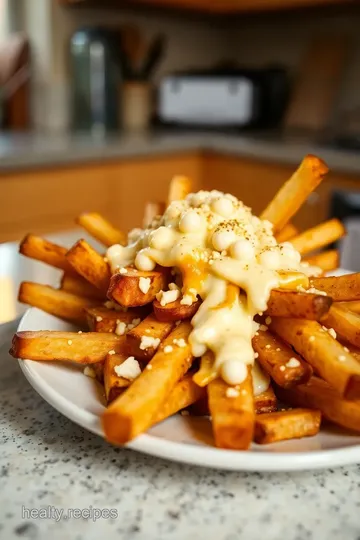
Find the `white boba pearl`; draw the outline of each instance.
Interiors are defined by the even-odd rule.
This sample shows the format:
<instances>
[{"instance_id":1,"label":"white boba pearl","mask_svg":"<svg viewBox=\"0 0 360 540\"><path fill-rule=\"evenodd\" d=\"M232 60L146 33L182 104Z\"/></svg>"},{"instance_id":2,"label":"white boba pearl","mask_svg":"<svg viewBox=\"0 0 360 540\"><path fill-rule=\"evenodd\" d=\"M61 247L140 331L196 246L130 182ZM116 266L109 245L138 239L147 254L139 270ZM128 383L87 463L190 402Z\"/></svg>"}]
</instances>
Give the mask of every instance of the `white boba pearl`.
<instances>
[{"instance_id":1,"label":"white boba pearl","mask_svg":"<svg viewBox=\"0 0 360 540\"><path fill-rule=\"evenodd\" d=\"M218 231L213 234L212 238L212 242L214 249L221 252L221 251L226 250L229 248L236 238L235 232L231 231Z\"/></svg>"},{"instance_id":2,"label":"white boba pearl","mask_svg":"<svg viewBox=\"0 0 360 540\"><path fill-rule=\"evenodd\" d=\"M156 264L154 261L143 252L145 250L142 250L137 253L135 260L135 265L137 269L144 271L151 271L155 268Z\"/></svg>"},{"instance_id":3,"label":"white boba pearl","mask_svg":"<svg viewBox=\"0 0 360 540\"><path fill-rule=\"evenodd\" d=\"M215 200L212 204L212 210L216 213L224 217L228 217L233 213L233 209L234 209L232 201L230 199L223 197L220 198Z\"/></svg>"},{"instance_id":4,"label":"white boba pearl","mask_svg":"<svg viewBox=\"0 0 360 540\"><path fill-rule=\"evenodd\" d=\"M151 233L150 238L150 246L155 249L166 249L170 248L173 243L173 233L171 229L164 226L162 226L157 229Z\"/></svg>"},{"instance_id":5,"label":"white boba pearl","mask_svg":"<svg viewBox=\"0 0 360 540\"><path fill-rule=\"evenodd\" d=\"M267 250L262 253L261 253L259 257L260 263L268 269L272 270L276 270L280 267L281 263L280 253L276 250Z\"/></svg>"},{"instance_id":6,"label":"white boba pearl","mask_svg":"<svg viewBox=\"0 0 360 540\"><path fill-rule=\"evenodd\" d=\"M246 261L252 260L255 256L255 250L251 242L245 239L240 239L234 243L231 247L231 255L236 259Z\"/></svg>"},{"instance_id":7,"label":"white boba pearl","mask_svg":"<svg viewBox=\"0 0 360 540\"><path fill-rule=\"evenodd\" d=\"M181 218L179 223L179 227L180 231L184 233L188 233L197 232L201 228L202 222L201 216L196 212L192 210L188 210Z\"/></svg>"},{"instance_id":8,"label":"white boba pearl","mask_svg":"<svg viewBox=\"0 0 360 540\"><path fill-rule=\"evenodd\" d=\"M228 358L221 366L221 375L225 382L231 385L239 384L244 381L247 375L247 365L235 358Z\"/></svg>"}]
</instances>

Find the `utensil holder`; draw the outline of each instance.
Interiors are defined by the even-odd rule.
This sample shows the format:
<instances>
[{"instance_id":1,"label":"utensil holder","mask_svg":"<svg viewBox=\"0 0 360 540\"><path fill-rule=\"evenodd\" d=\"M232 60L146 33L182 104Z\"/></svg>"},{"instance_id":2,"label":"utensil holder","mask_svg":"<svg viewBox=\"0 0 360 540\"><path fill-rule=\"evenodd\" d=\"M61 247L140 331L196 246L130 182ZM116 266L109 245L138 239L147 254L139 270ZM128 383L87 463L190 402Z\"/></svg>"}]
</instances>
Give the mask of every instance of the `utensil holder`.
<instances>
[{"instance_id":1,"label":"utensil holder","mask_svg":"<svg viewBox=\"0 0 360 540\"><path fill-rule=\"evenodd\" d=\"M139 132L146 131L149 127L151 116L151 88L150 84L143 82L128 82L123 85L123 89L121 95L121 102L120 106L121 114L121 123L125 131Z\"/></svg>"}]
</instances>

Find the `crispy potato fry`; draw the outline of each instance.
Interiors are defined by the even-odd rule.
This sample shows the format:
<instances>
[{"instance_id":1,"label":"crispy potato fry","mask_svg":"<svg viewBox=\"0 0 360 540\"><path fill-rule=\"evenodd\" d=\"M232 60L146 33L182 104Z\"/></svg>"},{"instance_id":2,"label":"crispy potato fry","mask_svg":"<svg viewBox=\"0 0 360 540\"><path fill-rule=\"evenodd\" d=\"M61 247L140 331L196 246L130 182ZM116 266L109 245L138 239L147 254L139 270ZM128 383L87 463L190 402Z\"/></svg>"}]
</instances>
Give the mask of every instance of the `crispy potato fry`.
<instances>
[{"instance_id":1,"label":"crispy potato fry","mask_svg":"<svg viewBox=\"0 0 360 540\"><path fill-rule=\"evenodd\" d=\"M109 247L115 244L126 244L126 235L121 231L115 227L101 215L95 212L91 213L83 213L76 219L76 223L82 227L92 236L101 243L108 247Z\"/></svg>"},{"instance_id":2,"label":"crispy potato fry","mask_svg":"<svg viewBox=\"0 0 360 540\"><path fill-rule=\"evenodd\" d=\"M360 273L353 273L340 276L318 277L314 277L310 279L310 286L327 293L332 298L334 302L339 301L345 301L360 300Z\"/></svg>"},{"instance_id":3,"label":"crispy potato fry","mask_svg":"<svg viewBox=\"0 0 360 540\"><path fill-rule=\"evenodd\" d=\"M28 233L21 242L19 248L19 252L23 255L62 270L71 274L75 274L74 270L65 257L67 249L40 237Z\"/></svg>"},{"instance_id":4,"label":"crispy potato fry","mask_svg":"<svg viewBox=\"0 0 360 540\"><path fill-rule=\"evenodd\" d=\"M321 415L320 411L303 408L276 412L261 415L256 417L254 437L255 442L259 444L266 444L291 439L301 438L315 435L319 432L321 421Z\"/></svg>"},{"instance_id":5,"label":"crispy potato fry","mask_svg":"<svg viewBox=\"0 0 360 540\"><path fill-rule=\"evenodd\" d=\"M278 243L280 243L288 241L292 238L299 234L299 232L297 228L290 222L288 222L276 235L276 239Z\"/></svg>"},{"instance_id":6,"label":"crispy potato fry","mask_svg":"<svg viewBox=\"0 0 360 540\"><path fill-rule=\"evenodd\" d=\"M209 408L212 419L212 425L216 447L238 450L245 450L249 448L253 437L255 418L255 413L253 391L251 373L249 369L249 373L244 382L239 385L238 395L235 397L228 397L227 392L230 387L222 379L217 379L209 383L208 388L208 394Z\"/></svg>"},{"instance_id":7,"label":"crispy potato fry","mask_svg":"<svg viewBox=\"0 0 360 540\"><path fill-rule=\"evenodd\" d=\"M104 380L105 396L108 404L118 397L123 391L126 388L130 385L132 381L120 376L118 376L114 370L115 367L120 365L126 360L128 356L122 353L112 355L107 355L104 362L103 378Z\"/></svg>"},{"instance_id":8,"label":"crispy potato fry","mask_svg":"<svg viewBox=\"0 0 360 540\"><path fill-rule=\"evenodd\" d=\"M290 242L299 253L303 255L324 247L338 240L346 234L345 226L337 219L332 219L322 223L306 231L291 239Z\"/></svg>"},{"instance_id":9,"label":"crispy potato fry","mask_svg":"<svg viewBox=\"0 0 360 540\"><path fill-rule=\"evenodd\" d=\"M315 255L305 258L304 261L309 263L309 265L314 266L320 267L324 272L329 272L338 268L340 263L340 258L338 250L334 249L323 251Z\"/></svg>"},{"instance_id":10,"label":"crispy potato fry","mask_svg":"<svg viewBox=\"0 0 360 540\"><path fill-rule=\"evenodd\" d=\"M184 378L177 383L170 394L157 412L152 422L154 424L162 421L168 417L171 416L181 410L186 408L205 397L206 397L206 389L200 387L193 382L191 375L187 374Z\"/></svg>"},{"instance_id":11,"label":"crispy potato fry","mask_svg":"<svg viewBox=\"0 0 360 540\"><path fill-rule=\"evenodd\" d=\"M170 183L168 197L168 206L171 202L184 199L191 191L192 187L192 184L190 179L184 176L174 176Z\"/></svg>"},{"instance_id":12,"label":"crispy potato fry","mask_svg":"<svg viewBox=\"0 0 360 540\"><path fill-rule=\"evenodd\" d=\"M101 362L93 363L91 366L95 372L96 380L103 384L104 380L104 361L99 361Z\"/></svg>"},{"instance_id":13,"label":"crispy potato fry","mask_svg":"<svg viewBox=\"0 0 360 540\"><path fill-rule=\"evenodd\" d=\"M353 312L356 313L360 314L360 300L358 301L340 302L336 302L335 306L336 305L337 305L342 308Z\"/></svg>"},{"instance_id":14,"label":"crispy potato fry","mask_svg":"<svg viewBox=\"0 0 360 540\"><path fill-rule=\"evenodd\" d=\"M209 350L200 358L200 367L198 371L193 375L193 380L198 386L203 387L207 386L209 383L217 378L217 373L214 369L214 354Z\"/></svg>"},{"instance_id":15,"label":"crispy potato fry","mask_svg":"<svg viewBox=\"0 0 360 540\"><path fill-rule=\"evenodd\" d=\"M272 290L270 296L266 313L267 315L272 316L302 318L313 320L318 320L328 312L332 303L331 297L318 294L305 293L296 291Z\"/></svg>"},{"instance_id":16,"label":"crispy potato fry","mask_svg":"<svg viewBox=\"0 0 360 540\"><path fill-rule=\"evenodd\" d=\"M142 317L140 310L123 311L111 310L103 306L96 306L85 310L87 321L90 331L97 332L115 332L118 324L122 322L127 325L132 323L134 320Z\"/></svg>"},{"instance_id":17,"label":"crispy potato fry","mask_svg":"<svg viewBox=\"0 0 360 540\"><path fill-rule=\"evenodd\" d=\"M320 159L311 155L307 155L303 160L298 168L292 176L280 189L273 199L262 213L260 217L264 220L269 220L274 226L274 233L282 230L288 222L299 209L310 194L320 183L325 175L328 171L327 165Z\"/></svg>"},{"instance_id":18,"label":"crispy potato fry","mask_svg":"<svg viewBox=\"0 0 360 540\"><path fill-rule=\"evenodd\" d=\"M166 288L169 279L170 273L168 269L158 267L156 270L147 272L143 271L136 271L129 267L126 274L115 273L111 278L108 293L108 297L114 300L121 305L127 307L135 307L147 304L155 299L157 293ZM140 288L141 278L150 279L150 287L145 294Z\"/></svg>"},{"instance_id":19,"label":"crispy potato fry","mask_svg":"<svg viewBox=\"0 0 360 540\"><path fill-rule=\"evenodd\" d=\"M124 338L108 333L86 333L50 331L20 331L15 334L12 343L10 354L16 358L44 361L51 361L58 360L74 362L80 364L93 364L99 362L104 361L107 354L111 351L119 352L124 344Z\"/></svg>"},{"instance_id":20,"label":"crispy potato fry","mask_svg":"<svg viewBox=\"0 0 360 540\"><path fill-rule=\"evenodd\" d=\"M170 334L174 327L174 323L170 322L162 322L158 321L154 314L152 313L133 329L128 332L126 336L126 349L129 355L135 356L139 360L146 362L150 360L154 355L161 342ZM151 339L149 341L158 340L157 346L155 348L154 344L148 344L146 338Z\"/></svg>"},{"instance_id":21,"label":"crispy potato fry","mask_svg":"<svg viewBox=\"0 0 360 540\"><path fill-rule=\"evenodd\" d=\"M329 328L333 328L340 339L350 343L356 347L360 347L360 315L356 313L347 310L337 305L333 305L328 313L323 317L322 321L325 326Z\"/></svg>"},{"instance_id":22,"label":"crispy potato fry","mask_svg":"<svg viewBox=\"0 0 360 540\"><path fill-rule=\"evenodd\" d=\"M156 317L160 321L176 321L181 320L188 319L193 317L197 311L200 305L201 301L199 300L190 305L185 305L181 304L179 299L164 306L161 305L159 301L155 299L153 303L154 312Z\"/></svg>"},{"instance_id":23,"label":"crispy potato fry","mask_svg":"<svg viewBox=\"0 0 360 540\"><path fill-rule=\"evenodd\" d=\"M143 227L145 228L149 227L149 226L155 217L163 214L165 210L165 202L147 202L145 206L143 222Z\"/></svg>"},{"instance_id":24,"label":"crispy potato fry","mask_svg":"<svg viewBox=\"0 0 360 540\"><path fill-rule=\"evenodd\" d=\"M292 271L278 271L279 276L280 280L279 285L280 289L291 290L297 290L297 288L301 286L301 287L308 288L309 284L309 278L305 275L300 272Z\"/></svg>"},{"instance_id":25,"label":"crispy potato fry","mask_svg":"<svg viewBox=\"0 0 360 540\"><path fill-rule=\"evenodd\" d=\"M348 353L344 349L342 345L338 342L316 321L309 321L302 319L296 319L274 318L270 326L271 330L275 331L281 338L285 340L304 358L311 364L318 374L336 389L341 395L347 399L355 399L360 398L360 364Z\"/></svg>"},{"instance_id":26,"label":"crispy potato fry","mask_svg":"<svg viewBox=\"0 0 360 540\"><path fill-rule=\"evenodd\" d=\"M102 256L88 244L85 240L81 239L66 253L66 258L73 268L83 277L102 292L106 296L110 281L110 270L108 265Z\"/></svg>"},{"instance_id":27,"label":"crispy potato fry","mask_svg":"<svg viewBox=\"0 0 360 540\"><path fill-rule=\"evenodd\" d=\"M294 386L305 382L310 379L313 372L313 368L298 355L283 341L269 331L264 331L260 330L253 338L252 342L255 352L258 353L258 361L263 368L279 386L290 388Z\"/></svg>"},{"instance_id":28,"label":"crispy potato fry","mask_svg":"<svg viewBox=\"0 0 360 540\"><path fill-rule=\"evenodd\" d=\"M276 392L280 400L296 407L307 407L320 410L324 418L346 428L360 432L360 400L347 400L341 397L335 389L330 386L327 382L317 377L313 376L308 382L291 389L284 389L276 386Z\"/></svg>"},{"instance_id":29,"label":"crispy potato fry","mask_svg":"<svg viewBox=\"0 0 360 540\"><path fill-rule=\"evenodd\" d=\"M263 414L277 411L277 399L275 393L271 384L270 384L267 390L255 396L254 397L255 412L258 416L258 414Z\"/></svg>"},{"instance_id":30,"label":"crispy potato fry","mask_svg":"<svg viewBox=\"0 0 360 540\"><path fill-rule=\"evenodd\" d=\"M132 385L107 408L102 419L105 434L108 441L117 444L124 444L149 428L165 401L177 383L189 369L192 361L191 347L187 341L192 328L189 322L182 322L163 342L164 347L158 351L138 378L133 381ZM164 348L168 345L174 346L173 339L184 339L186 343L185 347L175 346L171 355L164 352Z\"/></svg>"},{"instance_id":31,"label":"crispy potato fry","mask_svg":"<svg viewBox=\"0 0 360 540\"><path fill-rule=\"evenodd\" d=\"M18 301L36 307L50 314L60 318L82 326L86 324L86 319L85 308L95 305L99 301L71 294L65 291L54 289L53 287L30 282L22 282L19 289Z\"/></svg>"},{"instance_id":32,"label":"crispy potato fry","mask_svg":"<svg viewBox=\"0 0 360 540\"><path fill-rule=\"evenodd\" d=\"M70 293L89 298L97 299L99 302L107 300L102 292L87 281L83 277L65 272L62 277L60 284L60 289Z\"/></svg>"}]
</instances>

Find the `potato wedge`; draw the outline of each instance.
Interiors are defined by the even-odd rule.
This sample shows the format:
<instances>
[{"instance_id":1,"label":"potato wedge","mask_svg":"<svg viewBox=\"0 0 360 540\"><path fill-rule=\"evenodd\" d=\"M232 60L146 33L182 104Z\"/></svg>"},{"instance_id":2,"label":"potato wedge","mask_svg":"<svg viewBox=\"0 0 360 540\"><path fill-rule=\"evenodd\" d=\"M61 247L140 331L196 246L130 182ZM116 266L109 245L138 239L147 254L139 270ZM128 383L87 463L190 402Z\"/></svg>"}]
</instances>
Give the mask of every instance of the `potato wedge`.
<instances>
[{"instance_id":1,"label":"potato wedge","mask_svg":"<svg viewBox=\"0 0 360 540\"><path fill-rule=\"evenodd\" d=\"M263 414L277 411L277 399L275 393L271 384L270 384L267 390L266 390L260 394L254 396L255 414Z\"/></svg>"},{"instance_id":2,"label":"potato wedge","mask_svg":"<svg viewBox=\"0 0 360 540\"><path fill-rule=\"evenodd\" d=\"M308 154L303 160L298 168L292 176L280 189L273 199L262 213L260 217L264 220L269 220L274 226L274 233L281 231L288 222L299 209L308 197L312 191L314 191L328 171L328 167L323 161L316 157Z\"/></svg>"},{"instance_id":3,"label":"potato wedge","mask_svg":"<svg viewBox=\"0 0 360 540\"><path fill-rule=\"evenodd\" d=\"M334 249L323 251L315 255L307 257L303 260L311 266L316 266L321 268L325 272L329 272L338 268L340 264L340 258L338 250Z\"/></svg>"},{"instance_id":4,"label":"potato wedge","mask_svg":"<svg viewBox=\"0 0 360 540\"><path fill-rule=\"evenodd\" d=\"M109 247L115 244L126 244L126 235L121 231L115 227L101 215L95 212L90 213L84 213L77 217L76 222L78 224L82 227L92 236L101 243L108 247Z\"/></svg>"},{"instance_id":5,"label":"potato wedge","mask_svg":"<svg viewBox=\"0 0 360 540\"><path fill-rule=\"evenodd\" d=\"M311 364L318 374L336 389L341 395L347 399L356 399L360 398L360 364L348 353L344 350L343 346L326 331L322 327L318 322L301 319L296 319L274 318L270 326L271 330L275 332L283 339L289 343L310 364Z\"/></svg>"},{"instance_id":6,"label":"potato wedge","mask_svg":"<svg viewBox=\"0 0 360 540\"><path fill-rule=\"evenodd\" d=\"M62 277L60 284L60 289L73 294L84 297L89 298L96 299L100 302L104 302L106 300L106 296L98 289L79 275L76 275L65 272Z\"/></svg>"},{"instance_id":7,"label":"potato wedge","mask_svg":"<svg viewBox=\"0 0 360 540\"><path fill-rule=\"evenodd\" d=\"M104 380L104 361L99 361L101 362L93 363L91 366L94 371L96 379L96 380L102 384L103 384Z\"/></svg>"},{"instance_id":8,"label":"potato wedge","mask_svg":"<svg viewBox=\"0 0 360 540\"><path fill-rule=\"evenodd\" d=\"M21 242L19 248L19 253L25 256L42 262L51 266L65 271L71 274L77 274L73 268L69 263L66 258L67 249L42 238L29 233Z\"/></svg>"},{"instance_id":9,"label":"potato wedge","mask_svg":"<svg viewBox=\"0 0 360 540\"><path fill-rule=\"evenodd\" d=\"M298 235L299 233L298 229L290 222L288 222L276 235L276 239L278 243L280 243L288 241L292 238Z\"/></svg>"},{"instance_id":10,"label":"potato wedge","mask_svg":"<svg viewBox=\"0 0 360 540\"><path fill-rule=\"evenodd\" d=\"M120 365L127 359L128 355L121 353L117 354L111 355L108 354L105 359L104 364L103 376L104 380L105 396L108 404L113 401L133 382L129 380L116 374L114 370L116 366Z\"/></svg>"},{"instance_id":11,"label":"potato wedge","mask_svg":"<svg viewBox=\"0 0 360 540\"><path fill-rule=\"evenodd\" d=\"M145 228L149 227L149 226L155 217L163 214L165 210L165 202L147 202L145 206L143 222L143 227Z\"/></svg>"},{"instance_id":12,"label":"potato wedge","mask_svg":"<svg viewBox=\"0 0 360 540\"><path fill-rule=\"evenodd\" d=\"M298 409L280 411L261 415L256 418L255 424L254 441L259 444L267 444L292 439L307 437L316 435L319 431L321 422L321 412L316 410L300 408Z\"/></svg>"},{"instance_id":13,"label":"potato wedge","mask_svg":"<svg viewBox=\"0 0 360 540\"><path fill-rule=\"evenodd\" d=\"M200 305L201 301L199 300L190 305L185 305L181 304L179 299L164 306L161 305L159 301L155 299L153 303L154 313L157 319L165 322L182 320L192 318L197 311Z\"/></svg>"},{"instance_id":14,"label":"potato wedge","mask_svg":"<svg viewBox=\"0 0 360 540\"><path fill-rule=\"evenodd\" d=\"M135 307L147 304L155 299L157 293L166 288L170 274L169 270L161 267L149 272L139 271L128 267L126 274L115 273L111 278L108 290L108 298L114 300L121 305L127 307ZM141 278L150 280L150 286L146 294L140 289L141 283Z\"/></svg>"},{"instance_id":15,"label":"potato wedge","mask_svg":"<svg viewBox=\"0 0 360 540\"><path fill-rule=\"evenodd\" d=\"M124 344L124 338L108 333L86 333L47 331L20 331L15 334L12 343L10 354L16 358L44 361L50 361L59 360L73 362L80 364L93 364L99 362L104 361L109 351L119 352Z\"/></svg>"},{"instance_id":16,"label":"potato wedge","mask_svg":"<svg viewBox=\"0 0 360 540\"><path fill-rule=\"evenodd\" d=\"M296 407L303 407L321 410L323 417L341 426L355 431L360 432L360 400L347 400L341 397L338 392L325 381L317 377L313 376L308 382L291 389L287 389L276 387L276 393L281 401Z\"/></svg>"},{"instance_id":17,"label":"potato wedge","mask_svg":"<svg viewBox=\"0 0 360 540\"><path fill-rule=\"evenodd\" d=\"M312 375L313 371L312 367L290 348L285 342L269 331L265 331L259 330L252 340L253 348L258 355L257 359L262 367L279 386L290 388L298 384L306 382Z\"/></svg>"},{"instance_id":18,"label":"potato wedge","mask_svg":"<svg viewBox=\"0 0 360 540\"><path fill-rule=\"evenodd\" d=\"M184 176L174 176L170 183L168 197L168 206L171 202L184 199L191 191L192 187L192 183L190 179Z\"/></svg>"},{"instance_id":19,"label":"potato wedge","mask_svg":"<svg viewBox=\"0 0 360 540\"><path fill-rule=\"evenodd\" d=\"M359 301L339 302L336 303L336 305L342 308L350 311L356 313L360 314L360 299Z\"/></svg>"},{"instance_id":20,"label":"potato wedge","mask_svg":"<svg viewBox=\"0 0 360 540\"><path fill-rule=\"evenodd\" d=\"M96 305L98 301L75 295L52 287L31 282L22 282L19 289L18 301L36 307L50 314L60 318L82 326L86 325L86 317L85 308Z\"/></svg>"},{"instance_id":21,"label":"potato wedge","mask_svg":"<svg viewBox=\"0 0 360 540\"><path fill-rule=\"evenodd\" d=\"M190 333L192 329L189 322L182 322L163 342L164 347L156 353L146 368L137 379L133 381L132 385L107 408L103 415L102 421L106 438L110 442L122 445L148 429L159 410L177 383L189 369L193 359L188 339ZM173 339L185 340L185 347L176 346L171 354L165 353L164 348L168 345L173 346Z\"/></svg>"},{"instance_id":22,"label":"potato wedge","mask_svg":"<svg viewBox=\"0 0 360 540\"><path fill-rule=\"evenodd\" d=\"M111 310L103 306L95 306L97 307L92 307L85 310L87 321L90 331L97 332L115 332L119 322L123 322L126 325L130 324L140 318L141 316L140 312L133 310L124 312L124 311ZM126 327L124 333L126 333ZM123 335L122 333L117 335Z\"/></svg>"},{"instance_id":23,"label":"potato wedge","mask_svg":"<svg viewBox=\"0 0 360 540\"><path fill-rule=\"evenodd\" d=\"M353 273L340 276L318 277L314 277L310 279L310 287L314 287L318 290L326 292L334 301L347 301L360 300L360 273Z\"/></svg>"},{"instance_id":24,"label":"potato wedge","mask_svg":"<svg viewBox=\"0 0 360 540\"><path fill-rule=\"evenodd\" d=\"M331 297L318 294L305 293L296 291L272 290L270 296L266 313L266 315L284 317L302 318L312 320L318 320L328 312L332 303Z\"/></svg>"},{"instance_id":25,"label":"potato wedge","mask_svg":"<svg viewBox=\"0 0 360 540\"><path fill-rule=\"evenodd\" d=\"M290 242L299 253L303 255L324 247L338 240L346 234L345 226L336 218L324 222L304 232L293 238Z\"/></svg>"},{"instance_id":26,"label":"potato wedge","mask_svg":"<svg viewBox=\"0 0 360 540\"><path fill-rule=\"evenodd\" d=\"M360 315L345 309L337 305L333 305L328 313L323 317L322 322L326 327L334 329L338 337L339 338L357 347L360 347Z\"/></svg>"},{"instance_id":27,"label":"potato wedge","mask_svg":"<svg viewBox=\"0 0 360 540\"><path fill-rule=\"evenodd\" d=\"M141 323L127 333L126 338L126 348L128 355L134 356L137 359L147 363L154 355L161 342L170 334L174 327L174 323L170 322L159 322L153 313L145 318Z\"/></svg>"},{"instance_id":28,"label":"potato wedge","mask_svg":"<svg viewBox=\"0 0 360 540\"><path fill-rule=\"evenodd\" d=\"M66 253L66 257L71 266L83 277L102 292L106 296L110 281L110 270L107 263L101 255L88 244L85 240L81 239Z\"/></svg>"},{"instance_id":29,"label":"potato wedge","mask_svg":"<svg viewBox=\"0 0 360 540\"><path fill-rule=\"evenodd\" d=\"M230 387L221 379L217 379L209 383L207 388L208 392L208 396L209 408L212 419L212 426L216 446L222 448L237 450L244 450L248 449L252 441L254 429L255 417L255 411L251 373L249 369L249 373L244 382L240 384L235 397L228 397L227 393Z\"/></svg>"}]
</instances>

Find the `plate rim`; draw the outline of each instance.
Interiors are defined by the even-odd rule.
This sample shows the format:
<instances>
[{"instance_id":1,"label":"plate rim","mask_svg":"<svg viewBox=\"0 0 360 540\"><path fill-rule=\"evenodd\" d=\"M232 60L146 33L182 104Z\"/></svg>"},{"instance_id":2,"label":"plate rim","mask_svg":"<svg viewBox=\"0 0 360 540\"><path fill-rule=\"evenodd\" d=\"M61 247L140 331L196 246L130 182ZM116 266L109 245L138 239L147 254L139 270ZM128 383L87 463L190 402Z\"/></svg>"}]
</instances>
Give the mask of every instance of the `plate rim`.
<instances>
[{"instance_id":1,"label":"plate rim","mask_svg":"<svg viewBox=\"0 0 360 540\"><path fill-rule=\"evenodd\" d=\"M265 452L237 451L199 445L170 441L166 439L147 434L143 434L128 443L124 447L149 455L177 462L216 469L239 471L260 472L282 472L314 470L360 463L360 443L348 447L307 452ZM30 384L43 399L64 416L83 428L105 439L100 417L93 413L86 411L63 396L52 386L43 379L32 369L33 361L18 359L21 370ZM27 331L28 322L39 310L35 308L30 308L23 314L16 331ZM45 315L51 317L50 313Z\"/></svg>"}]
</instances>

